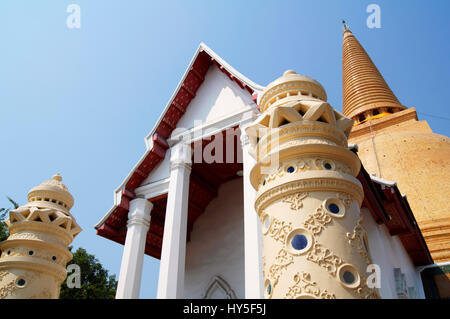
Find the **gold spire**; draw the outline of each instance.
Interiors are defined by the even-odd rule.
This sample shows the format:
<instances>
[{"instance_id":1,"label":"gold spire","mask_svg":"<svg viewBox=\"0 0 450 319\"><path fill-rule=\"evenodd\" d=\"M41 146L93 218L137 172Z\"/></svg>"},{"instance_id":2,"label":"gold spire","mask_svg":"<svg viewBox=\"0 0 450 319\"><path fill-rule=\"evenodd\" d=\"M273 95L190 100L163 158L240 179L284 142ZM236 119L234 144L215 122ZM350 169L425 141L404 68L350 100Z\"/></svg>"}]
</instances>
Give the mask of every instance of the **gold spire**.
<instances>
[{"instance_id":1,"label":"gold spire","mask_svg":"<svg viewBox=\"0 0 450 319\"><path fill-rule=\"evenodd\" d=\"M394 113L407 108L402 106L387 84L375 65L372 61L369 56L349 29L345 27L343 37L343 114L354 119L358 122L363 121L374 116L378 117L382 114Z\"/></svg>"}]
</instances>

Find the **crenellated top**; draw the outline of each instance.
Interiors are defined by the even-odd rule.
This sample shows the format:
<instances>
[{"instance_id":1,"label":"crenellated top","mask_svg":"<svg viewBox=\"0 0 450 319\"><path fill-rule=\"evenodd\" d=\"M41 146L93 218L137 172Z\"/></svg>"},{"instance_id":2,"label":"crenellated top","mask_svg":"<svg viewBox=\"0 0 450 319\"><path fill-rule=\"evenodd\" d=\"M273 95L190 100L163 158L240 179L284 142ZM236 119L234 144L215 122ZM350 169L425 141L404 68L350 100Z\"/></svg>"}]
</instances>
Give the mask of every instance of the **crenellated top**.
<instances>
[{"instance_id":1,"label":"crenellated top","mask_svg":"<svg viewBox=\"0 0 450 319\"><path fill-rule=\"evenodd\" d=\"M5 222L8 226L11 234L20 231L28 230L36 228L42 231L45 229L56 229L61 230L65 233L64 247L70 243L82 230L68 210L74 205L74 200L67 188L62 182L62 178L59 174L55 174L52 178L31 189L28 194L28 203L16 209L10 211L10 216ZM39 223L39 227L34 223ZM31 226L33 224L36 226Z\"/></svg>"},{"instance_id":2,"label":"crenellated top","mask_svg":"<svg viewBox=\"0 0 450 319\"><path fill-rule=\"evenodd\" d=\"M62 182L62 178L59 174L55 174L50 180L45 181L39 185L31 189L28 194L28 203L26 206L38 207L47 208L51 208L59 210L68 214L74 203L74 200L67 188Z\"/></svg>"},{"instance_id":3,"label":"crenellated top","mask_svg":"<svg viewBox=\"0 0 450 319\"><path fill-rule=\"evenodd\" d=\"M262 145L267 143L267 138L270 134L270 130L276 130L279 135L280 141L282 141L284 132L289 132L288 136L294 127L290 127L302 122L303 126L301 135L310 136L315 135L320 136L332 142L345 148L347 147L347 139L350 133L352 127L353 121L331 107L326 101L326 93L322 86L316 81L308 77L296 74L295 71L287 70L281 77L269 84L262 94L259 105L262 113L246 130L252 146L252 156L258 157L255 152L258 144L258 148L264 152L270 152L270 145L266 147ZM303 92L307 87L314 88L314 91L321 93L319 98L310 95L302 94L293 94L293 92ZM305 131L308 126L310 131L309 133Z\"/></svg>"},{"instance_id":4,"label":"crenellated top","mask_svg":"<svg viewBox=\"0 0 450 319\"><path fill-rule=\"evenodd\" d=\"M297 74L294 70L288 70L284 72L283 76L270 83L261 95L258 102L261 113L269 109L269 108L282 105L294 99L298 100L300 98L312 98L321 100L327 102L327 96L325 91L321 84L315 80L309 77Z\"/></svg>"},{"instance_id":5,"label":"crenellated top","mask_svg":"<svg viewBox=\"0 0 450 319\"><path fill-rule=\"evenodd\" d=\"M318 174L325 178L334 179L341 173L348 175L351 180L351 186L346 187L354 190L355 197L362 201L360 186L354 179L360 168L360 162L357 156L348 149L348 137L354 122L334 109L325 101L321 99L326 99L325 90L315 81L307 77L300 76L290 70L285 72L283 76L271 83L262 94L260 107L263 112L246 130L251 146L249 150L250 155L257 161L250 174L251 182L254 188L262 192L269 189L273 186L270 180L273 174L279 177L286 169L281 163L298 161L300 153L308 162L302 166L309 167L315 172L306 172L303 174ZM323 91L320 100L312 96L285 94L294 91L301 92L306 88L305 83ZM286 174L288 179L295 178L295 174ZM325 157L329 160L327 165L322 163Z\"/></svg>"}]
</instances>

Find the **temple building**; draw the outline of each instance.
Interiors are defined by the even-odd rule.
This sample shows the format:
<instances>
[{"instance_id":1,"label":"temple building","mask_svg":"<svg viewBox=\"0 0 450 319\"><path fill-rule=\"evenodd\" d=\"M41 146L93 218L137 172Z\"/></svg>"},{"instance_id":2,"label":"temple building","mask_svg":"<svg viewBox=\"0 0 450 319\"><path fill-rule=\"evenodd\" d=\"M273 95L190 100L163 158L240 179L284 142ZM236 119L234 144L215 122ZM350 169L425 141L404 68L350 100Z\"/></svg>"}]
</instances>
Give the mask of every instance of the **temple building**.
<instances>
[{"instance_id":1,"label":"temple building","mask_svg":"<svg viewBox=\"0 0 450 319\"><path fill-rule=\"evenodd\" d=\"M139 298L144 254L160 260L157 298L420 298L450 297L447 263L450 259L450 218L446 196L441 195L449 190L450 147L448 138L433 133L425 121L418 121L416 111L400 103L352 32L345 27L343 46L343 112L328 103L325 88L317 81L289 69L264 88L238 72L203 43L199 46L184 75L156 124L145 139L146 151L114 194L114 205L95 226L97 234L124 246L116 298Z\"/></svg>"}]
</instances>

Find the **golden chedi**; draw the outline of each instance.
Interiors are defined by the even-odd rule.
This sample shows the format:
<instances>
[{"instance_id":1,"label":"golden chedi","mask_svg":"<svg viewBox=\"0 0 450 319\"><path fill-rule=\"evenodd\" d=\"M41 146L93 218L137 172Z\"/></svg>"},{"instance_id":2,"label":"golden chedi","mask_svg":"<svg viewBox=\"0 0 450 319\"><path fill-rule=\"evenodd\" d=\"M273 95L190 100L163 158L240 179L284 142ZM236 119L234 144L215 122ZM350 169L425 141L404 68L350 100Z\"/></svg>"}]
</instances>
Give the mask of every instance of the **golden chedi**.
<instances>
[{"instance_id":1,"label":"golden chedi","mask_svg":"<svg viewBox=\"0 0 450 319\"><path fill-rule=\"evenodd\" d=\"M261 95L258 103L262 114L246 131L249 136L252 147L251 153L257 162L250 175L252 185L257 191L255 203L255 209L261 220L263 239L263 269L265 298L379 298L378 291L367 286L367 267L371 262L368 252L367 236L363 227L360 209L363 198L362 186L355 177L360 169L360 159L348 149L347 140L353 122L332 108L327 102L325 90L318 82L308 77L299 75L292 71L286 71L282 77L269 84Z\"/></svg>"},{"instance_id":2,"label":"golden chedi","mask_svg":"<svg viewBox=\"0 0 450 319\"><path fill-rule=\"evenodd\" d=\"M418 121L415 109L401 105L364 49L349 29L345 29L343 39L343 114L354 119L356 123L351 132L349 141L358 145L358 154L365 168L368 172L384 179L397 182L400 191L407 196L410 205L435 263L450 261L450 212L447 195L450 191L450 142L448 137L433 133L426 121Z\"/></svg>"},{"instance_id":3,"label":"golden chedi","mask_svg":"<svg viewBox=\"0 0 450 319\"><path fill-rule=\"evenodd\" d=\"M0 298L58 298L61 284L66 277L66 264L72 259L72 255L67 248L77 234L81 232L81 228L77 224L74 217L69 212L74 203L73 197L62 182L62 177L58 174L53 176L51 180L46 181L30 190L27 204L11 211L6 223L10 234L7 240L0 243L1 254L0 259Z\"/></svg>"}]
</instances>

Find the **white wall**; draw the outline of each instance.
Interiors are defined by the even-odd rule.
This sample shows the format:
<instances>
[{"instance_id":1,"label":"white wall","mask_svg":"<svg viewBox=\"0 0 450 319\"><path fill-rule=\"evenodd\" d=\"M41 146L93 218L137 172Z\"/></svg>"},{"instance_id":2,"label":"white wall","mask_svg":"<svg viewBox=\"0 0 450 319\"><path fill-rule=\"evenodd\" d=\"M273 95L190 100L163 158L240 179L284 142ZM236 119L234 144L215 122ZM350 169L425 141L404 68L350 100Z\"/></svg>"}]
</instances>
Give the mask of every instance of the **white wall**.
<instances>
[{"instance_id":1,"label":"white wall","mask_svg":"<svg viewBox=\"0 0 450 319\"><path fill-rule=\"evenodd\" d=\"M416 288L417 298L424 298L424 293L420 275L398 237L390 235L385 225L377 225L371 214L366 208L362 208L361 211L364 217L363 224L366 229L368 237L370 254L372 258L372 262L379 265L381 269L381 287L379 291L383 299L398 299L394 276L394 268L400 268L401 272L405 274L407 285L408 287L413 286Z\"/></svg>"},{"instance_id":2,"label":"white wall","mask_svg":"<svg viewBox=\"0 0 450 319\"><path fill-rule=\"evenodd\" d=\"M242 178L238 178L221 185L217 197L210 203L205 211L195 222L191 235L191 241L187 244L186 259L185 288L185 298L202 298L211 281L214 276L220 276L229 284L238 298L244 298L244 236L243 213L243 183Z\"/></svg>"}]
</instances>

